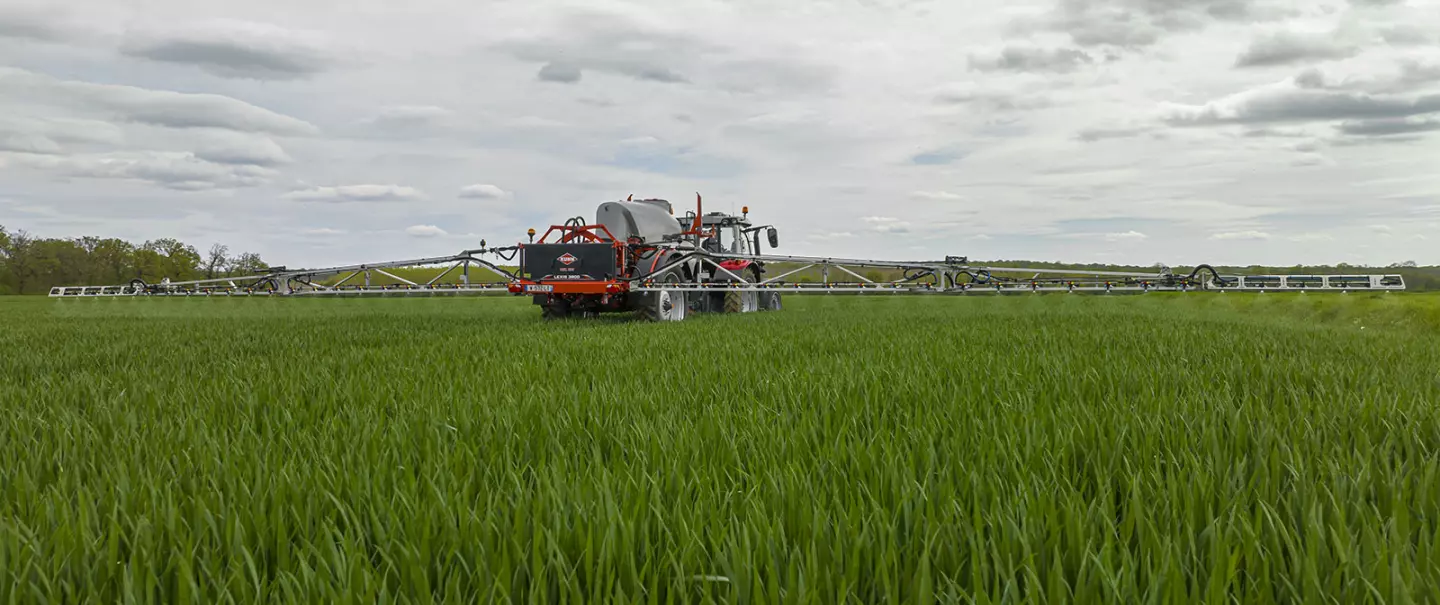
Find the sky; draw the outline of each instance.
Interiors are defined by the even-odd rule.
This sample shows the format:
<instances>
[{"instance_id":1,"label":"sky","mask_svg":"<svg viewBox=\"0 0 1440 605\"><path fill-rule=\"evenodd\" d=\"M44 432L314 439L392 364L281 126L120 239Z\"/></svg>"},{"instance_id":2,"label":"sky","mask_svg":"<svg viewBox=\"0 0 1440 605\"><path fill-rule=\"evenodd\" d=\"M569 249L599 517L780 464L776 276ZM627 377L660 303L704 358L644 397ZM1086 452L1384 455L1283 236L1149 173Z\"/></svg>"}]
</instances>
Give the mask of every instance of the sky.
<instances>
[{"instance_id":1,"label":"sky","mask_svg":"<svg viewBox=\"0 0 1440 605\"><path fill-rule=\"evenodd\" d=\"M0 0L0 225L44 237L178 238L203 250L216 241L292 268L424 257L522 241L526 230L593 215L598 204L633 196L666 198L683 211L701 194L707 211L750 209L750 218L780 230L778 253L903 260L945 257L1149 264L1440 264L1440 0L920 0L414 1L248 0L244 2Z\"/></svg>"}]
</instances>

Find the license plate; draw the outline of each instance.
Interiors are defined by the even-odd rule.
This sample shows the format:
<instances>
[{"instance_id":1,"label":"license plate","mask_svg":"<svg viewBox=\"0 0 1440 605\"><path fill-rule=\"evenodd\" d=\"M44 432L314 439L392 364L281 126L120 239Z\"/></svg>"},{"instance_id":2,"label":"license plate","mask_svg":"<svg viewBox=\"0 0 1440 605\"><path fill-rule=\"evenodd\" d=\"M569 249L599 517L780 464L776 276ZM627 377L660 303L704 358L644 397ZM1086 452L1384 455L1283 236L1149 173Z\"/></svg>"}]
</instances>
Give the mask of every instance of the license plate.
<instances>
[{"instance_id":1,"label":"license plate","mask_svg":"<svg viewBox=\"0 0 1440 605\"><path fill-rule=\"evenodd\" d=\"M553 292L553 285L528 285L524 288L526 292Z\"/></svg>"}]
</instances>

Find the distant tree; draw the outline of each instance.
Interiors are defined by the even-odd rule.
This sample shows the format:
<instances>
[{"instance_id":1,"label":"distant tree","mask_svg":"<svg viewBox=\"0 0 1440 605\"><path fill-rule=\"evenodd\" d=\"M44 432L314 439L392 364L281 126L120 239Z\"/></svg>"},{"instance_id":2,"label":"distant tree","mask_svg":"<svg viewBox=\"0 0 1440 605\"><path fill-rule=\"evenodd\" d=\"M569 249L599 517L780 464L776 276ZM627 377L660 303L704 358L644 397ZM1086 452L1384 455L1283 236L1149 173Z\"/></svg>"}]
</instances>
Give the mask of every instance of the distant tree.
<instances>
[{"instance_id":1,"label":"distant tree","mask_svg":"<svg viewBox=\"0 0 1440 605\"><path fill-rule=\"evenodd\" d=\"M16 293L23 295L26 291L26 286L31 283L36 275L35 238L23 229L7 236L6 257L6 262L15 286Z\"/></svg>"},{"instance_id":2,"label":"distant tree","mask_svg":"<svg viewBox=\"0 0 1440 605\"><path fill-rule=\"evenodd\" d=\"M96 272L96 276L89 284L119 284L137 276L133 271L136 248L131 244L122 240L110 238L98 240L91 251L91 260Z\"/></svg>"},{"instance_id":3,"label":"distant tree","mask_svg":"<svg viewBox=\"0 0 1440 605\"><path fill-rule=\"evenodd\" d=\"M205 264L205 279L212 279L216 277L217 271L223 270L228 260L228 247L216 242L209 250Z\"/></svg>"},{"instance_id":4,"label":"distant tree","mask_svg":"<svg viewBox=\"0 0 1440 605\"><path fill-rule=\"evenodd\" d=\"M155 240L148 241L141 247L159 254L160 260L161 277L168 277L173 281L177 281L193 279L200 274L201 256L195 248L172 238L163 238Z\"/></svg>"},{"instance_id":5,"label":"distant tree","mask_svg":"<svg viewBox=\"0 0 1440 605\"><path fill-rule=\"evenodd\" d=\"M250 252L243 252L232 258L228 267L229 272L233 275L244 275L266 270L268 266L260 257L258 254Z\"/></svg>"}]
</instances>

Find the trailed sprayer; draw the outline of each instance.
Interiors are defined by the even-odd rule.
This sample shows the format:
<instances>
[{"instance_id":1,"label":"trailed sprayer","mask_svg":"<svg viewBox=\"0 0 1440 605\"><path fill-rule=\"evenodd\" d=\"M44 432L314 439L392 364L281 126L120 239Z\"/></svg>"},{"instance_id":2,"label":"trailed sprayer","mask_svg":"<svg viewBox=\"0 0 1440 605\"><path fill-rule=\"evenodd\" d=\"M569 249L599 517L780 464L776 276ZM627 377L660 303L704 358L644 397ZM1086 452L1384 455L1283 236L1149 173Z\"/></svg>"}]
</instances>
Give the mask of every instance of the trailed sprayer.
<instances>
[{"instance_id":1,"label":"trailed sprayer","mask_svg":"<svg viewBox=\"0 0 1440 605\"><path fill-rule=\"evenodd\" d=\"M328 296L506 294L531 297L547 319L625 311L653 321L682 321L689 313L737 313L780 310L782 295L816 293L890 294L973 294L1165 292L1333 292L1405 290L1402 276L1388 274L1223 275L1207 264L1181 274L1159 266L1152 273L971 265L966 257L950 256L934 261L905 261L780 255L777 227L752 223L748 206L738 215L703 211L703 201L697 193L695 209L680 215L667 199L630 199L600 203L591 222L580 216L550 227L537 238L532 228L525 242L503 247L480 247L453 255L310 269L269 268L251 275L153 284L137 279L125 285L53 287L49 296L64 298L130 296ZM399 276L395 268L442 267L433 277L421 283ZM471 270L489 273L496 281L472 283ZM393 283L371 284L376 273Z\"/></svg>"}]
</instances>

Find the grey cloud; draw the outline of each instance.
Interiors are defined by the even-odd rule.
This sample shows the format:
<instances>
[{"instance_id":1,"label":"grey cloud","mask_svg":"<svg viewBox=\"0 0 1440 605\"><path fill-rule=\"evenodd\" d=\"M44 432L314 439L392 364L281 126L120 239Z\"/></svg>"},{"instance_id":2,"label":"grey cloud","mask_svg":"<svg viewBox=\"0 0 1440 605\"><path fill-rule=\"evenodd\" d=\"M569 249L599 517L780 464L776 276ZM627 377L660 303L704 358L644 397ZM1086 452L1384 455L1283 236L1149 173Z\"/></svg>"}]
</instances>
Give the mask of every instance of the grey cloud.
<instances>
[{"instance_id":1,"label":"grey cloud","mask_svg":"<svg viewBox=\"0 0 1440 605\"><path fill-rule=\"evenodd\" d=\"M616 14L594 11L577 11L561 19L558 25L559 32L549 36L538 36L508 41L499 45L500 49L522 60L544 63L536 77L542 80L563 82L578 81L584 69L624 76L639 80L666 83L678 83L687 81L677 63L703 49L695 41L675 33L662 30Z\"/></svg>"},{"instance_id":2,"label":"grey cloud","mask_svg":"<svg viewBox=\"0 0 1440 605\"><path fill-rule=\"evenodd\" d=\"M602 73L645 82L676 84L703 82L727 91L747 93L823 89L831 84L836 74L833 67L808 63L799 57L800 53L771 52L758 54L754 48L707 41L705 37L619 14L592 10L571 12L557 21L552 32L511 39L496 45L499 50L523 61L541 64L535 76L539 81L569 84L577 83L591 73Z\"/></svg>"},{"instance_id":3,"label":"grey cloud","mask_svg":"<svg viewBox=\"0 0 1440 605\"><path fill-rule=\"evenodd\" d=\"M1406 87L1421 85L1429 85L1440 81L1440 62L1434 63L1423 63L1413 60L1405 60L1401 65L1400 85Z\"/></svg>"},{"instance_id":4,"label":"grey cloud","mask_svg":"<svg viewBox=\"0 0 1440 605\"><path fill-rule=\"evenodd\" d=\"M1172 105L1163 119L1172 125L1249 124L1366 119L1399 118L1440 111L1440 93L1409 99L1347 91L1303 89L1284 85L1274 85L1237 94L1202 105Z\"/></svg>"},{"instance_id":5,"label":"grey cloud","mask_svg":"<svg viewBox=\"0 0 1440 605\"><path fill-rule=\"evenodd\" d=\"M1432 29L1415 25L1404 24L1383 28L1379 32L1382 39L1388 44L1395 46L1421 46L1435 44L1440 38Z\"/></svg>"},{"instance_id":6,"label":"grey cloud","mask_svg":"<svg viewBox=\"0 0 1440 605\"><path fill-rule=\"evenodd\" d=\"M60 154L62 150L58 143L46 136L37 134L13 133L15 134L0 134L0 151L37 154Z\"/></svg>"},{"instance_id":7,"label":"grey cloud","mask_svg":"<svg viewBox=\"0 0 1440 605\"><path fill-rule=\"evenodd\" d=\"M1440 130L1440 121L1426 120L1421 121L1400 119L1382 119L1380 120L1352 121L1343 122L1339 125L1339 129L1343 134L1355 136L1382 136L1402 134L1410 134Z\"/></svg>"},{"instance_id":8,"label":"grey cloud","mask_svg":"<svg viewBox=\"0 0 1440 605\"><path fill-rule=\"evenodd\" d=\"M380 202L413 201L425 199L424 193L415 188L393 185L363 184L359 185L331 186L314 187L304 190L293 191L282 196L285 199L306 202Z\"/></svg>"},{"instance_id":9,"label":"grey cloud","mask_svg":"<svg viewBox=\"0 0 1440 605\"><path fill-rule=\"evenodd\" d=\"M448 109L436 106L422 105L387 107L361 122L373 132L401 138L412 138L424 136L456 125L453 119L455 113Z\"/></svg>"},{"instance_id":10,"label":"grey cloud","mask_svg":"<svg viewBox=\"0 0 1440 605\"><path fill-rule=\"evenodd\" d=\"M267 80L289 80L307 78L331 68L333 62L316 44L303 40L299 34L270 25L238 22L227 22L188 28L182 31L140 35L126 42L121 49L122 53L132 57L164 62L190 65L219 77Z\"/></svg>"},{"instance_id":11,"label":"grey cloud","mask_svg":"<svg viewBox=\"0 0 1440 605\"><path fill-rule=\"evenodd\" d=\"M1277 32L1252 40L1249 47L1235 60L1235 67L1265 67L1324 60L1348 58L1359 53L1358 48L1340 43L1333 35L1321 34L1304 34L1292 32Z\"/></svg>"},{"instance_id":12,"label":"grey cloud","mask_svg":"<svg viewBox=\"0 0 1440 605\"><path fill-rule=\"evenodd\" d=\"M11 141L11 151L23 151L14 145L51 149L49 153L58 153L61 149L60 143L80 145L112 145L120 143L123 138L119 128L110 123L90 120L55 118L37 118L14 115L0 117L0 137Z\"/></svg>"},{"instance_id":13,"label":"grey cloud","mask_svg":"<svg viewBox=\"0 0 1440 605\"><path fill-rule=\"evenodd\" d=\"M74 178L136 180L147 182L171 189L189 191L251 187L265 185L274 174L271 170L256 166L228 166L205 161L190 154L163 152L141 152L67 157L32 164L36 166L52 170L61 175Z\"/></svg>"},{"instance_id":14,"label":"grey cloud","mask_svg":"<svg viewBox=\"0 0 1440 605\"><path fill-rule=\"evenodd\" d=\"M1298 74L1293 79L1294 83L1300 88L1313 89L1321 89L1327 87L1327 82L1323 72L1316 68L1311 67L1304 70Z\"/></svg>"},{"instance_id":15,"label":"grey cloud","mask_svg":"<svg viewBox=\"0 0 1440 605\"><path fill-rule=\"evenodd\" d=\"M271 167L290 163L292 159L280 146L270 139L261 137L251 137L217 141L211 141L204 144L194 153L197 158L219 164Z\"/></svg>"},{"instance_id":16,"label":"grey cloud","mask_svg":"<svg viewBox=\"0 0 1440 605\"><path fill-rule=\"evenodd\" d=\"M991 57L983 57L971 56L969 60L970 67L984 71L1002 71L1068 73L1093 62L1093 58L1085 52L1074 49L1048 49L1017 47L1006 47L998 55Z\"/></svg>"},{"instance_id":17,"label":"grey cloud","mask_svg":"<svg viewBox=\"0 0 1440 605\"><path fill-rule=\"evenodd\" d=\"M1373 7L1383 7L1396 6L1405 4L1407 0L1349 0L1349 3L1356 6Z\"/></svg>"},{"instance_id":18,"label":"grey cloud","mask_svg":"<svg viewBox=\"0 0 1440 605\"><path fill-rule=\"evenodd\" d=\"M52 12L20 7L0 7L0 38L14 38L41 41L56 41L65 38L65 30L58 22L57 15Z\"/></svg>"},{"instance_id":19,"label":"grey cloud","mask_svg":"<svg viewBox=\"0 0 1440 605\"><path fill-rule=\"evenodd\" d=\"M1081 130L1076 136L1077 139L1086 142L1094 142L1107 139L1136 137L1149 132L1150 129L1143 127L1117 127L1113 128L1094 128Z\"/></svg>"},{"instance_id":20,"label":"grey cloud","mask_svg":"<svg viewBox=\"0 0 1440 605\"><path fill-rule=\"evenodd\" d=\"M537 73L537 78L542 81L556 82L561 83L575 83L581 80L582 74L581 70L571 65L553 62L548 62Z\"/></svg>"},{"instance_id":21,"label":"grey cloud","mask_svg":"<svg viewBox=\"0 0 1440 605\"><path fill-rule=\"evenodd\" d=\"M120 120L173 128L215 128L245 132L263 132L281 135L309 135L318 133L318 129L309 123L222 95L182 93L129 86L58 80L51 77L11 68L0 68L0 101L8 98L48 104L70 104L85 109L107 113Z\"/></svg>"},{"instance_id":22,"label":"grey cloud","mask_svg":"<svg viewBox=\"0 0 1440 605\"><path fill-rule=\"evenodd\" d=\"M1289 11L1279 9L1259 0L1120 0L1116 2L1096 2L1092 0L1059 0L1050 13L1031 26L1069 34L1073 42L1081 46L1107 45L1131 48L1145 47L1155 43L1166 33L1202 30L1211 22L1245 22L1271 20L1287 15Z\"/></svg>"},{"instance_id":23,"label":"grey cloud","mask_svg":"<svg viewBox=\"0 0 1440 605\"><path fill-rule=\"evenodd\" d=\"M954 86L935 95L934 102L945 105L968 105L986 108L997 111L1010 111L1039 109L1053 106L1053 101L1046 95L1029 93L979 89Z\"/></svg>"},{"instance_id":24,"label":"grey cloud","mask_svg":"<svg viewBox=\"0 0 1440 605\"><path fill-rule=\"evenodd\" d=\"M711 76L717 86L725 90L747 93L782 90L791 91L800 90L815 91L827 89L835 80L835 70L828 66L814 65L794 60L779 61L769 58L727 61L717 66Z\"/></svg>"}]
</instances>

